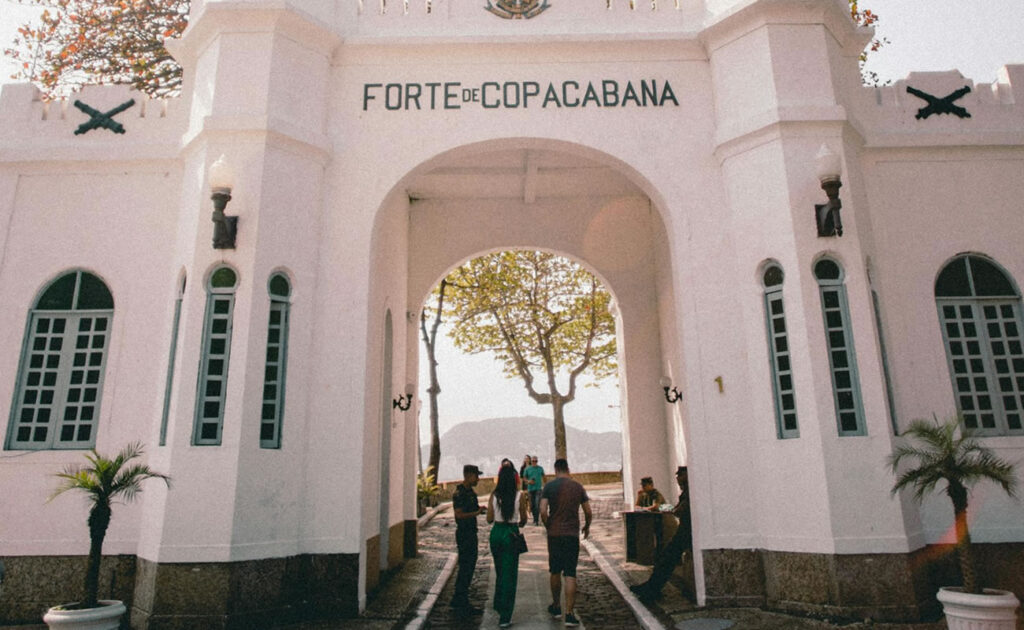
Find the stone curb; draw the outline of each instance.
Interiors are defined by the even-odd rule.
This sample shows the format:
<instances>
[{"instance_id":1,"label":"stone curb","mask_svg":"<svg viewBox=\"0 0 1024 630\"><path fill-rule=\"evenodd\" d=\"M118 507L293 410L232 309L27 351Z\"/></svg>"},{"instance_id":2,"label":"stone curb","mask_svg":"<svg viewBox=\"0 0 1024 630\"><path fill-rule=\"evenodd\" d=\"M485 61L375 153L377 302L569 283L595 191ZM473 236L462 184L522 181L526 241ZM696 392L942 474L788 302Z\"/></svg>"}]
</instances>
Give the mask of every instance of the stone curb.
<instances>
[{"instance_id":1,"label":"stone curb","mask_svg":"<svg viewBox=\"0 0 1024 630\"><path fill-rule=\"evenodd\" d=\"M422 528L426 525L439 513L445 510L451 506L451 502L446 502L432 508L417 520L417 527Z\"/></svg>"},{"instance_id":2,"label":"stone curb","mask_svg":"<svg viewBox=\"0 0 1024 630\"><path fill-rule=\"evenodd\" d=\"M457 554L450 553L443 568L433 584L427 592L427 594L416 610L416 616L405 626L406 630L419 630L424 627L440 595L453 572L457 564ZM432 518L436 512L441 510L435 510L433 514L424 515L424 519L428 517Z\"/></svg>"},{"instance_id":3,"label":"stone curb","mask_svg":"<svg viewBox=\"0 0 1024 630\"><path fill-rule=\"evenodd\" d=\"M640 626L646 630L666 630L665 626L639 601L604 555L596 545L589 540L583 539L582 544L604 575L613 585L629 606Z\"/></svg>"}]
</instances>

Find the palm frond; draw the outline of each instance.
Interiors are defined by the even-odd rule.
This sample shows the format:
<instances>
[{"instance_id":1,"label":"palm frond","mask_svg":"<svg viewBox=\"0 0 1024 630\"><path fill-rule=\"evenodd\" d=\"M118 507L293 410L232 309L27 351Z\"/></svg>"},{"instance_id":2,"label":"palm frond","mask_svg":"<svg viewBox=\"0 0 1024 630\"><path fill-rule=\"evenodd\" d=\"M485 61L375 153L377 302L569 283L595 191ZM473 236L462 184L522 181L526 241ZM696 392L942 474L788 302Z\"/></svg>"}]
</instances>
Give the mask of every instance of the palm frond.
<instances>
[{"instance_id":1,"label":"palm frond","mask_svg":"<svg viewBox=\"0 0 1024 630\"><path fill-rule=\"evenodd\" d=\"M961 417L955 416L943 422L934 417L932 421L914 420L902 435L902 442L897 445L888 459L888 464L897 479L892 489L894 494L903 489L913 488L915 498L920 500L943 480L949 484L970 487L979 481L987 479L1000 484L1010 497L1015 497L1017 489L1017 480L1014 473L1015 465L1000 459L987 447L982 444L963 426ZM907 471L899 472L902 465L911 466Z\"/></svg>"}]
</instances>

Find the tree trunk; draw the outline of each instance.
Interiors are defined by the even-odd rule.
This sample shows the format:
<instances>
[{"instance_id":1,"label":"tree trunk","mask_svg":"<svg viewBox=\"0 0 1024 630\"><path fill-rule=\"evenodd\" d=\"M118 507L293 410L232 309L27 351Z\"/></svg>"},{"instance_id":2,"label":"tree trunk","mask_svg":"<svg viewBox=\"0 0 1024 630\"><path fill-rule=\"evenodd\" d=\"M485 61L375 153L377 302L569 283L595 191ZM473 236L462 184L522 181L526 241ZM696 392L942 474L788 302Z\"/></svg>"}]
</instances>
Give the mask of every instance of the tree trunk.
<instances>
[{"instance_id":1,"label":"tree trunk","mask_svg":"<svg viewBox=\"0 0 1024 630\"><path fill-rule=\"evenodd\" d=\"M90 533L90 547L85 582L85 598L83 602L83 608L93 608L98 607L98 595L100 564L102 556L102 547L111 516L111 510L108 504L98 503L91 509L88 521Z\"/></svg>"},{"instance_id":2,"label":"tree trunk","mask_svg":"<svg viewBox=\"0 0 1024 630\"><path fill-rule=\"evenodd\" d=\"M436 354L436 338L441 320L447 280L442 279L440 286L434 319L429 334L427 330L425 314L421 312L421 332L427 355L429 371L430 385L428 389L430 429L430 451L427 470L432 470L436 480L439 472L439 463L441 454L439 434L439 419L438 396L441 391L438 380Z\"/></svg>"},{"instance_id":3,"label":"tree trunk","mask_svg":"<svg viewBox=\"0 0 1024 630\"><path fill-rule=\"evenodd\" d=\"M555 444L555 455L556 459L567 459L567 454L566 433L564 421L564 402L560 396L552 395L552 401Z\"/></svg>"},{"instance_id":4,"label":"tree trunk","mask_svg":"<svg viewBox=\"0 0 1024 630\"><path fill-rule=\"evenodd\" d=\"M969 593L980 594L981 590L977 582L977 576L967 519L967 489L960 484L951 483L947 491L954 505L955 519L956 547L963 580L964 591Z\"/></svg>"}]
</instances>

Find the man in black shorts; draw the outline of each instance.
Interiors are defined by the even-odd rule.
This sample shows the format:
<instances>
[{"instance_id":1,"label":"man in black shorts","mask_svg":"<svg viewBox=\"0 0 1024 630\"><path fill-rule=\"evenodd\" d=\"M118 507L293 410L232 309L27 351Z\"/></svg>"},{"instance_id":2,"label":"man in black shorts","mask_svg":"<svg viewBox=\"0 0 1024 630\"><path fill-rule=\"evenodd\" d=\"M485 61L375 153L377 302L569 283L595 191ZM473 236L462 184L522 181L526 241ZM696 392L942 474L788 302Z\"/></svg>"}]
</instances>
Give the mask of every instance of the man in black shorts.
<instances>
[{"instance_id":1,"label":"man in black shorts","mask_svg":"<svg viewBox=\"0 0 1024 630\"><path fill-rule=\"evenodd\" d=\"M562 580L564 575L566 604L565 625L571 627L580 625L574 610L576 594L576 574L579 552L579 536L580 530L579 510L582 506L585 517L585 523L582 528L584 538L588 538L592 517L588 496L583 486L570 477L568 465L566 459L558 459L554 461L555 479L544 486L541 496L540 507L541 518L547 530L549 555L550 585L553 603L548 607L548 611L555 619L563 614L560 607Z\"/></svg>"}]
</instances>

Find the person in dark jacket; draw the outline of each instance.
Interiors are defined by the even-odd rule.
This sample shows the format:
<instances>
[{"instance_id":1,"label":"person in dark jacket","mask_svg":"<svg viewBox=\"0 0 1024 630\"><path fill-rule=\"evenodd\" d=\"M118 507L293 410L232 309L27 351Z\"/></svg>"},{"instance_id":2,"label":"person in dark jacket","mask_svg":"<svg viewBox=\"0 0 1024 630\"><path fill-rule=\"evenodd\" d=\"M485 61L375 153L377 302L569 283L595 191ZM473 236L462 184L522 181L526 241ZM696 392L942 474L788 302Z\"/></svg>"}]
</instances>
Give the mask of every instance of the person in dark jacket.
<instances>
[{"instance_id":1,"label":"person in dark jacket","mask_svg":"<svg viewBox=\"0 0 1024 630\"><path fill-rule=\"evenodd\" d=\"M466 464L464 468L464 480L457 487L453 495L453 510L456 523L456 542L458 553L458 572L455 584L455 590L450 606L475 613L483 611L471 607L468 598L469 589L478 554L477 516L485 512L479 505L476 493L473 489L479 481L480 470L476 465Z\"/></svg>"},{"instance_id":2,"label":"person in dark jacket","mask_svg":"<svg viewBox=\"0 0 1024 630\"><path fill-rule=\"evenodd\" d=\"M690 502L688 484L688 473L685 465L677 468L676 480L680 490L679 500L672 513L679 519L679 525L673 538L656 559L652 574L646 582L630 587L640 600L646 602L652 601L658 598L664 585L668 580L676 565L680 563L684 551L688 550L692 551L692 524L690 512Z\"/></svg>"}]
</instances>

